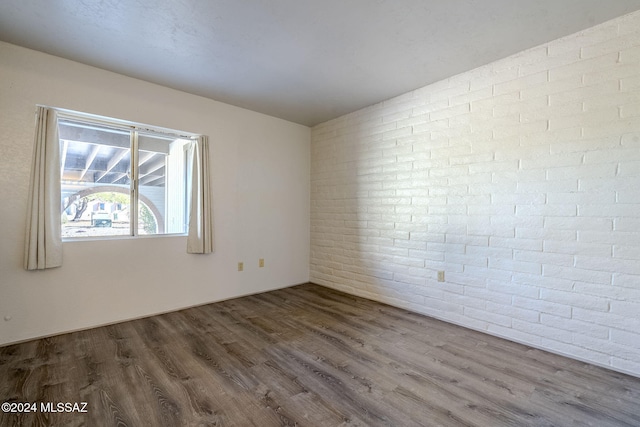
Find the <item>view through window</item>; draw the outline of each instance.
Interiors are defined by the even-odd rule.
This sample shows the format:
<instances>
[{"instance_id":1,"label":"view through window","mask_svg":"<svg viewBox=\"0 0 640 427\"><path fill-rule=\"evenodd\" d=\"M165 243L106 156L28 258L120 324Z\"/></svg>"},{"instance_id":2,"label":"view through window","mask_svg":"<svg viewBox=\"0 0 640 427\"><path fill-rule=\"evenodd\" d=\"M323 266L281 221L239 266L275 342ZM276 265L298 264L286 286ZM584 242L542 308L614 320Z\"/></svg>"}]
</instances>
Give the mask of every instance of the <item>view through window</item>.
<instances>
[{"instance_id":1,"label":"view through window","mask_svg":"<svg viewBox=\"0 0 640 427\"><path fill-rule=\"evenodd\" d=\"M189 185L188 158L191 141L189 136L178 136L168 133L108 122L104 120L94 121L89 118L68 117L61 115L59 122L60 151L61 155L62 238L102 236L128 236L185 233L188 218L187 203L187 192Z\"/></svg>"}]
</instances>

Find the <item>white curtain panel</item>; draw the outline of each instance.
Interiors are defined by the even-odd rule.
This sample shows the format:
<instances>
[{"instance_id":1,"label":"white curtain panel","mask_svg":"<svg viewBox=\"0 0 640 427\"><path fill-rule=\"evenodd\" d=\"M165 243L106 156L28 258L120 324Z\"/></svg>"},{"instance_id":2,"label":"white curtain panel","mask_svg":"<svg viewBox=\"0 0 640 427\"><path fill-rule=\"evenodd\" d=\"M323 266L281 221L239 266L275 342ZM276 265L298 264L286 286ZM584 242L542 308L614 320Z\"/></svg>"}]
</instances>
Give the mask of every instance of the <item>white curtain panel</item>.
<instances>
[{"instance_id":1,"label":"white curtain panel","mask_svg":"<svg viewBox=\"0 0 640 427\"><path fill-rule=\"evenodd\" d=\"M36 117L36 128L28 204L25 245L24 268L28 270L40 270L62 266L61 213L60 160L57 112L44 107L38 107Z\"/></svg>"},{"instance_id":2,"label":"white curtain panel","mask_svg":"<svg viewBox=\"0 0 640 427\"><path fill-rule=\"evenodd\" d=\"M192 175L190 208L190 212L187 243L187 252L195 254L204 254L214 252L214 239L213 216L212 198L211 194L210 163L208 140L206 136L200 136L194 143L191 159Z\"/></svg>"}]
</instances>

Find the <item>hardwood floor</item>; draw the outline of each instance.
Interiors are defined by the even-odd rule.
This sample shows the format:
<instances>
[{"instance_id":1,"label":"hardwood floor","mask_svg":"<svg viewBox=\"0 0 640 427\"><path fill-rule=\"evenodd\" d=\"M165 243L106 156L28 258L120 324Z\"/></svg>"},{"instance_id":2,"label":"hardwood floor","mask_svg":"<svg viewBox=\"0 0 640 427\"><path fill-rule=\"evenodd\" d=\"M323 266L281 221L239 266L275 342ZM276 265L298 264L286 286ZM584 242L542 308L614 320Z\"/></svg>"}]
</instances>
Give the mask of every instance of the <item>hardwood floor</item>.
<instances>
[{"instance_id":1,"label":"hardwood floor","mask_svg":"<svg viewBox=\"0 0 640 427\"><path fill-rule=\"evenodd\" d=\"M0 348L0 401L37 403L37 412L28 414L0 413L0 426L38 425L51 426L395 426L640 426L640 379L610 371L428 318L423 316L307 283L296 287L184 310L177 312ZM41 404L87 402L86 413L42 412Z\"/></svg>"}]
</instances>

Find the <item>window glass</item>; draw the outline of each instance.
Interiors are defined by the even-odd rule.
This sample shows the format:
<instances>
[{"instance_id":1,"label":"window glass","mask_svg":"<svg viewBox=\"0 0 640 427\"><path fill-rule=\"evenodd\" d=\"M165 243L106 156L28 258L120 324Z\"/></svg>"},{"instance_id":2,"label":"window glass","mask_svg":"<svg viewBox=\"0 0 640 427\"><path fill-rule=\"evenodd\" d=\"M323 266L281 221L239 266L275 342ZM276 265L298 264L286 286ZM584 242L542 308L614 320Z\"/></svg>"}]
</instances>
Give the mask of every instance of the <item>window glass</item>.
<instances>
[{"instance_id":1,"label":"window glass","mask_svg":"<svg viewBox=\"0 0 640 427\"><path fill-rule=\"evenodd\" d=\"M188 184L186 155L191 140L148 130L140 131L118 125L111 126L83 119L79 120L63 118L59 122L61 166L62 214L62 238L106 236L129 236L186 232L187 213L186 192Z\"/></svg>"}]
</instances>

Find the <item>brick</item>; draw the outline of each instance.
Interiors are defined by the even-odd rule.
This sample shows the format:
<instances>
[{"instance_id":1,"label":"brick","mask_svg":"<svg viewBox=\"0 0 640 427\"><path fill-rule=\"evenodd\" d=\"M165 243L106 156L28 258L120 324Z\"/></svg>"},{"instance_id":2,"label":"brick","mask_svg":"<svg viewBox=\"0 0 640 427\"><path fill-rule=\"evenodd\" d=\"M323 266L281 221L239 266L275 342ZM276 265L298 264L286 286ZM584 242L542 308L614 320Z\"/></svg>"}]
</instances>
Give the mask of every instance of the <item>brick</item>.
<instances>
[{"instance_id":1,"label":"brick","mask_svg":"<svg viewBox=\"0 0 640 427\"><path fill-rule=\"evenodd\" d=\"M620 286L616 280L616 275L614 275L613 285L603 285L580 282L575 282L573 286L573 290L578 293L592 295L610 299L623 301L627 300L633 302L640 302L640 287L637 286L630 289L624 286ZM639 279L638 276L635 276L636 280L636 285ZM631 275L627 275L627 277L632 277ZM622 276L619 273L618 276Z\"/></svg>"},{"instance_id":2,"label":"brick","mask_svg":"<svg viewBox=\"0 0 640 427\"><path fill-rule=\"evenodd\" d=\"M531 99L549 95L550 96L560 93L564 93L573 90L582 89L582 74L568 76L562 79L555 79L551 81L531 86L520 91L520 99L525 101ZM550 101L548 105L552 105Z\"/></svg>"},{"instance_id":3,"label":"brick","mask_svg":"<svg viewBox=\"0 0 640 427\"><path fill-rule=\"evenodd\" d=\"M611 329L611 342L612 342L626 346L632 347L636 349L640 349L640 334L626 331L622 331L615 329Z\"/></svg>"},{"instance_id":4,"label":"brick","mask_svg":"<svg viewBox=\"0 0 640 427\"><path fill-rule=\"evenodd\" d=\"M503 326L511 326L512 319L508 316L503 315L473 308L469 307L464 307L464 314L470 318L484 321L490 323Z\"/></svg>"},{"instance_id":5,"label":"brick","mask_svg":"<svg viewBox=\"0 0 640 427\"><path fill-rule=\"evenodd\" d=\"M578 344L570 344L542 337L540 340L540 347L562 355L573 355L580 360L588 360L601 365L609 365L611 357L607 354L595 351L585 348Z\"/></svg>"},{"instance_id":6,"label":"brick","mask_svg":"<svg viewBox=\"0 0 640 427\"><path fill-rule=\"evenodd\" d=\"M541 83L546 83L548 80L548 74L546 70L540 72L532 74L512 80L500 83L494 85L494 95L498 96L501 95L513 92L516 92L524 88L527 88L533 85Z\"/></svg>"},{"instance_id":7,"label":"brick","mask_svg":"<svg viewBox=\"0 0 640 427\"><path fill-rule=\"evenodd\" d=\"M638 64L627 64L617 63L612 66L605 68L599 68L594 71L585 73L583 77L583 82L585 86L588 86L608 81L617 81L624 78L635 76L637 73ZM620 94L623 96L626 94Z\"/></svg>"},{"instance_id":8,"label":"brick","mask_svg":"<svg viewBox=\"0 0 640 427\"><path fill-rule=\"evenodd\" d=\"M542 251L543 247L542 241L538 239L505 238L494 236L490 236L489 241L489 245L493 247L499 247L513 249L521 249L535 251Z\"/></svg>"},{"instance_id":9,"label":"brick","mask_svg":"<svg viewBox=\"0 0 640 427\"><path fill-rule=\"evenodd\" d=\"M637 32L632 32L625 34L620 34L615 38L582 48L581 56L585 58L594 57L601 57L610 53L618 53L618 51L637 46L639 37Z\"/></svg>"},{"instance_id":10,"label":"brick","mask_svg":"<svg viewBox=\"0 0 640 427\"><path fill-rule=\"evenodd\" d=\"M462 104L469 104L472 102L486 99L490 99L493 96L491 87L485 87L485 88L454 96L449 98L449 105L454 106Z\"/></svg>"},{"instance_id":11,"label":"brick","mask_svg":"<svg viewBox=\"0 0 640 427\"><path fill-rule=\"evenodd\" d=\"M636 260L640 260L640 246L629 246L613 245L613 257L616 258L631 259Z\"/></svg>"},{"instance_id":12,"label":"brick","mask_svg":"<svg viewBox=\"0 0 640 427\"><path fill-rule=\"evenodd\" d=\"M614 273L612 272L640 275L640 262L638 262L638 258L625 259L598 257L583 255L577 255L575 258L575 263L576 267L581 268Z\"/></svg>"},{"instance_id":13,"label":"brick","mask_svg":"<svg viewBox=\"0 0 640 427\"><path fill-rule=\"evenodd\" d=\"M619 231L625 231L634 232L640 230L640 218L635 218L632 217L628 218L614 218L614 230Z\"/></svg>"},{"instance_id":14,"label":"brick","mask_svg":"<svg viewBox=\"0 0 640 427\"><path fill-rule=\"evenodd\" d=\"M579 86L569 90L564 90L549 94L549 104L552 106L565 104L586 99L607 96L618 91L620 86L619 81L616 80L612 81L605 81L600 83L587 86Z\"/></svg>"},{"instance_id":15,"label":"brick","mask_svg":"<svg viewBox=\"0 0 640 427\"><path fill-rule=\"evenodd\" d=\"M636 147L640 146L640 129L639 131L630 133L626 133L622 135L621 140L621 145L625 147Z\"/></svg>"},{"instance_id":16,"label":"brick","mask_svg":"<svg viewBox=\"0 0 640 427\"><path fill-rule=\"evenodd\" d=\"M613 220L608 218L596 218L574 217L547 217L544 221L544 226L545 228L565 230L578 230L583 231L587 230L594 231L609 231L613 230Z\"/></svg>"},{"instance_id":17,"label":"brick","mask_svg":"<svg viewBox=\"0 0 640 427\"><path fill-rule=\"evenodd\" d=\"M552 46L549 46L550 53L551 55L541 61L520 65L519 70L519 76L525 76L542 71L551 70L569 64L573 63L579 59L580 55L580 51L579 47L572 47L570 51L562 52L558 52L552 51Z\"/></svg>"},{"instance_id":18,"label":"brick","mask_svg":"<svg viewBox=\"0 0 640 427\"><path fill-rule=\"evenodd\" d=\"M636 75L635 76L624 78L620 80L620 89L621 91L625 91L636 90L640 88L640 76Z\"/></svg>"},{"instance_id":19,"label":"brick","mask_svg":"<svg viewBox=\"0 0 640 427\"><path fill-rule=\"evenodd\" d=\"M577 345L605 354L614 354L618 357L625 359L630 359L632 360L640 354L636 349L615 343L608 339L598 339L584 335L574 334L573 338L573 342Z\"/></svg>"},{"instance_id":20,"label":"brick","mask_svg":"<svg viewBox=\"0 0 640 427\"><path fill-rule=\"evenodd\" d=\"M519 308L511 305L497 304L489 300L486 304L486 310L493 313L497 313L512 318L534 323L537 323L539 320L540 313L536 311Z\"/></svg>"},{"instance_id":21,"label":"brick","mask_svg":"<svg viewBox=\"0 0 640 427\"><path fill-rule=\"evenodd\" d=\"M589 310L605 312L609 311L609 303L608 299L590 295L586 295L570 292L546 289L542 289L540 298L544 300L567 306L584 308Z\"/></svg>"},{"instance_id":22,"label":"brick","mask_svg":"<svg viewBox=\"0 0 640 427\"><path fill-rule=\"evenodd\" d=\"M640 317L635 314L630 316L616 313L608 313L589 310L576 307L572 312L572 318L578 319L588 323L619 329L631 332L637 332L640 328Z\"/></svg>"},{"instance_id":23,"label":"brick","mask_svg":"<svg viewBox=\"0 0 640 427\"><path fill-rule=\"evenodd\" d=\"M549 182L517 182L517 193L543 193L549 189ZM579 179L566 179L564 180L558 180L553 182L553 187L555 191L564 192L570 192L577 191L579 186Z\"/></svg>"},{"instance_id":24,"label":"brick","mask_svg":"<svg viewBox=\"0 0 640 427\"><path fill-rule=\"evenodd\" d=\"M623 217L627 216L630 217L635 216L638 211L636 206L629 204L618 204L606 205L600 204L598 205L582 205L578 206L578 212L579 216L590 217Z\"/></svg>"},{"instance_id":25,"label":"brick","mask_svg":"<svg viewBox=\"0 0 640 427\"><path fill-rule=\"evenodd\" d=\"M601 339L608 339L610 328L589 323L574 319L568 319L545 313L540 314L540 323L547 326L560 329Z\"/></svg>"},{"instance_id":26,"label":"brick","mask_svg":"<svg viewBox=\"0 0 640 427\"><path fill-rule=\"evenodd\" d=\"M560 67L554 68L549 71L549 78L551 82L562 81L572 77L581 76L586 73L592 72L594 69L598 69L610 67L616 64L618 60L618 51L595 57L586 57L583 59ZM582 48L584 53L586 48Z\"/></svg>"},{"instance_id":27,"label":"brick","mask_svg":"<svg viewBox=\"0 0 640 427\"><path fill-rule=\"evenodd\" d=\"M640 63L640 44L632 47L624 49L620 51L619 61L624 64L636 64Z\"/></svg>"},{"instance_id":28,"label":"brick","mask_svg":"<svg viewBox=\"0 0 640 427\"><path fill-rule=\"evenodd\" d=\"M608 257L612 256L613 251L612 249L612 245L604 244L593 244L581 242L564 240L560 241L550 240L544 240L543 247L544 252L558 254L581 255Z\"/></svg>"},{"instance_id":29,"label":"brick","mask_svg":"<svg viewBox=\"0 0 640 427\"><path fill-rule=\"evenodd\" d=\"M572 337L570 332L550 327L537 323L528 322L517 319L513 319L513 327L520 331L526 332L531 334L561 342L570 342Z\"/></svg>"},{"instance_id":30,"label":"brick","mask_svg":"<svg viewBox=\"0 0 640 427\"><path fill-rule=\"evenodd\" d=\"M578 205L579 212L581 207L588 205L596 206L600 205L605 206L609 206L616 202L616 197L615 191L597 191L599 192L580 193L576 192L568 193L553 192L546 195L547 204L553 205L574 204Z\"/></svg>"},{"instance_id":31,"label":"brick","mask_svg":"<svg viewBox=\"0 0 640 427\"><path fill-rule=\"evenodd\" d=\"M569 204L563 205L558 204L554 205L520 205L516 206L516 214L519 216L536 216L573 217L577 215L577 206L573 204Z\"/></svg>"},{"instance_id":32,"label":"brick","mask_svg":"<svg viewBox=\"0 0 640 427\"><path fill-rule=\"evenodd\" d=\"M562 254L554 254L545 252L518 249L514 251L513 256L514 260L519 261L533 262L541 264L552 264L556 266L562 266L569 267L574 264L573 256L569 254L564 255Z\"/></svg>"},{"instance_id":33,"label":"brick","mask_svg":"<svg viewBox=\"0 0 640 427\"><path fill-rule=\"evenodd\" d=\"M602 284L610 284L612 280L612 272L598 271L561 266L547 264L543 264L543 276L548 277L564 279L589 283Z\"/></svg>"},{"instance_id":34,"label":"brick","mask_svg":"<svg viewBox=\"0 0 640 427\"><path fill-rule=\"evenodd\" d=\"M578 241L582 242L606 244L633 245L640 241L640 232L633 231L625 232L627 231L614 232L592 231L578 231Z\"/></svg>"},{"instance_id":35,"label":"brick","mask_svg":"<svg viewBox=\"0 0 640 427\"><path fill-rule=\"evenodd\" d=\"M518 77L518 67L514 65L510 66L500 66L495 63L473 70L468 73L471 77L470 84L470 90L473 91L498 83L514 79Z\"/></svg>"},{"instance_id":36,"label":"brick","mask_svg":"<svg viewBox=\"0 0 640 427\"><path fill-rule=\"evenodd\" d=\"M573 128L585 125L594 126L608 126L621 116L617 107L611 107L609 108L586 112L577 112L572 115L554 116L549 119L549 130L555 130L567 128ZM568 105L575 105L573 102Z\"/></svg>"}]
</instances>

